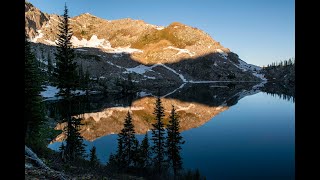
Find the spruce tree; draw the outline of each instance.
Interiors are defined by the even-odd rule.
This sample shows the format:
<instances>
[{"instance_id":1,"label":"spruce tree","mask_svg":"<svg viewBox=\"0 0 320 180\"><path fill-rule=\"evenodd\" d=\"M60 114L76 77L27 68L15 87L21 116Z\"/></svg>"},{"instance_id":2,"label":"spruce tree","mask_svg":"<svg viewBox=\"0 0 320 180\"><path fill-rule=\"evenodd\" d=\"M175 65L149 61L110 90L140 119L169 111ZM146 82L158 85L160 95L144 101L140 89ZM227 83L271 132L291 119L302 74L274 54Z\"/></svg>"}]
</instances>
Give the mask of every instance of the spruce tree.
<instances>
[{"instance_id":1,"label":"spruce tree","mask_svg":"<svg viewBox=\"0 0 320 180\"><path fill-rule=\"evenodd\" d=\"M96 148L94 145L90 151L90 163L92 167L94 167L98 165L99 163L99 158L98 160L96 152Z\"/></svg>"},{"instance_id":2,"label":"spruce tree","mask_svg":"<svg viewBox=\"0 0 320 180\"><path fill-rule=\"evenodd\" d=\"M162 105L159 93L158 91L158 96L156 100L155 106L153 114L155 115L155 120L157 121L153 124L151 125L153 126L152 133L152 137L153 145L151 148L154 155L153 159L154 165L154 166L158 171L159 174L163 173L162 172L165 155L165 132L163 120L164 114L164 109Z\"/></svg>"},{"instance_id":3,"label":"spruce tree","mask_svg":"<svg viewBox=\"0 0 320 180\"><path fill-rule=\"evenodd\" d=\"M135 145L136 139L135 134L134 127L132 123L132 118L129 112L129 110L125 119L124 126L124 127L118 135L118 140L120 141L121 139L122 147L122 156L123 164L124 168L127 168L131 166L133 162L135 150Z\"/></svg>"},{"instance_id":4,"label":"spruce tree","mask_svg":"<svg viewBox=\"0 0 320 180\"><path fill-rule=\"evenodd\" d=\"M140 146L139 147L139 158L140 156L139 160L138 167L142 168L146 168L146 167L150 166L151 160L150 144L149 143L147 131L146 133L143 140L142 141Z\"/></svg>"},{"instance_id":5,"label":"spruce tree","mask_svg":"<svg viewBox=\"0 0 320 180\"><path fill-rule=\"evenodd\" d=\"M172 108L171 113L169 119L169 123L167 127L167 138L166 145L167 149L168 161L173 170L174 176L175 178L178 174L179 170L183 169L182 168L182 159L180 155L181 146L179 145L184 144L184 142L180 134L179 129L180 129L179 118L173 105L172 104Z\"/></svg>"},{"instance_id":6,"label":"spruce tree","mask_svg":"<svg viewBox=\"0 0 320 180\"><path fill-rule=\"evenodd\" d=\"M74 50L72 47L71 39L72 35L72 30L69 23L69 19L67 6L65 5L64 13L62 19L60 19L59 26L58 24L59 30L58 39L56 45L57 43L57 53L55 53L56 63L56 71L57 79L58 83L59 95L65 97L70 97L71 95L71 91L76 89L74 88L76 88L78 84L77 71L76 72L77 67L76 63L74 61L75 55Z\"/></svg>"},{"instance_id":7,"label":"spruce tree","mask_svg":"<svg viewBox=\"0 0 320 180\"><path fill-rule=\"evenodd\" d=\"M133 146L134 144L133 148L133 152L132 161L133 167L138 167L138 165L140 161L139 145L139 142L135 137L134 141Z\"/></svg>"},{"instance_id":8,"label":"spruce tree","mask_svg":"<svg viewBox=\"0 0 320 180\"><path fill-rule=\"evenodd\" d=\"M66 122L67 126L65 127L66 135L66 145L65 150L66 158L71 161L79 158L84 157L85 153L84 145L82 136L80 134L81 119L72 117L74 109L73 110L72 99L73 96L72 91L78 86L77 67L76 63L74 61L75 54L70 41L72 36L72 31L69 24L69 19L67 6L65 5L64 13L62 18L59 23L59 31L57 43L57 53L55 53L56 63L56 73L59 92L58 94L63 97L64 104L65 104L64 108L66 112L64 112L63 118L62 122Z\"/></svg>"},{"instance_id":9,"label":"spruce tree","mask_svg":"<svg viewBox=\"0 0 320 180\"><path fill-rule=\"evenodd\" d=\"M109 163L113 165L114 165L117 170L121 170L124 166L125 161L124 156L123 146L123 142L122 138L118 138L117 141L118 139L118 144L117 151L115 156L111 156L111 154L109 158Z\"/></svg>"},{"instance_id":10,"label":"spruce tree","mask_svg":"<svg viewBox=\"0 0 320 180\"><path fill-rule=\"evenodd\" d=\"M83 142L83 138L80 133L80 126L83 125L80 120L82 119L78 118L72 117L71 120L70 119L67 123L69 124L66 126L67 135L66 142L66 148L65 148L67 159L72 161L80 158L85 157L85 145Z\"/></svg>"},{"instance_id":11,"label":"spruce tree","mask_svg":"<svg viewBox=\"0 0 320 180\"><path fill-rule=\"evenodd\" d=\"M24 73L25 83L25 93L24 98L25 96L24 121L24 128L25 140L26 144L31 146L33 149L37 148L42 145L38 145L39 139L36 139L40 136L39 134L41 126L44 121L44 116L42 102L42 98L39 93L43 90L41 86L42 82L39 69L37 66L37 61L35 56L31 50L30 43L25 36L25 69Z\"/></svg>"}]
</instances>

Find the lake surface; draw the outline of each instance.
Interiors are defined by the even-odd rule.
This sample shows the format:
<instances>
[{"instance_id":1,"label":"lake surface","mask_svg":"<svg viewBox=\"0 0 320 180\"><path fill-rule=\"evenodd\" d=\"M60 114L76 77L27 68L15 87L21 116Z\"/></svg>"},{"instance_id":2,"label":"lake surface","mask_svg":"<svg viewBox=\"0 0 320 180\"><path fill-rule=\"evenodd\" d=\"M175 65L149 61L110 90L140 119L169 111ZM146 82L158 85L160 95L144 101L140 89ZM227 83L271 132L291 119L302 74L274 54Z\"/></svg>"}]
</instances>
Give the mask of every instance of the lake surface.
<instances>
[{"instance_id":1,"label":"lake surface","mask_svg":"<svg viewBox=\"0 0 320 180\"><path fill-rule=\"evenodd\" d=\"M162 98L165 109L175 103L181 116L182 135L186 143L182 147L183 165L185 169L199 169L201 174L208 179L228 180L239 179L283 179L294 179L295 173L295 107L294 98L284 94L282 98L267 91L260 86L238 86L215 84L193 85L184 87L168 96ZM91 120L84 129L82 133L86 139L87 151L94 145L97 149L98 158L105 164L111 152L115 154L117 145L117 133L122 127L120 122L114 123L116 117L123 118L128 109L122 102L117 101L117 107L108 106L86 114L86 118ZM140 97L133 100L131 107L133 115L136 131L142 133L137 135L138 140L142 140L144 132L151 127L146 114L151 114L153 107L154 97ZM56 141L48 146L52 149L57 150L62 142ZM150 139L152 131L148 131ZM97 121L97 117L102 119ZM141 116L147 119L140 118Z\"/></svg>"}]
</instances>

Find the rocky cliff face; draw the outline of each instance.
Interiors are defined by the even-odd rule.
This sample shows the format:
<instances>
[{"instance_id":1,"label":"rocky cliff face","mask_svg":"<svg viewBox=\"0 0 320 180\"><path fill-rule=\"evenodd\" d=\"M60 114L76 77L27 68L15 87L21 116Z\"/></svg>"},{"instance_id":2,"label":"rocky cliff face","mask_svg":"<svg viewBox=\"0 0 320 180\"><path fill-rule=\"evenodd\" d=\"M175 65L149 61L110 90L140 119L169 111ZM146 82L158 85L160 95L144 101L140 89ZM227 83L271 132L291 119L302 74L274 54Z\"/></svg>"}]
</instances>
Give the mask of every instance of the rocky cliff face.
<instances>
[{"instance_id":1,"label":"rocky cliff face","mask_svg":"<svg viewBox=\"0 0 320 180\"><path fill-rule=\"evenodd\" d=\"M71 40L77 54L76 61L89 71L93 78L101 78L111 79L114 77L120 77L125 78L129 72L133 75L133 80L138 82L144 83L156 79L162 80L165 83L175 83L201 81L262 81L256 74L260 67L248 64L243 61L234 53L229 50L213 39L206 33L198 29L178 22L174 22L165 27L149 24L141 20L134 20L129 18L117 20L106 20L87 13L70 18L71 26L73 30L73 36ZM57 36L58 28L58 24L60 16L43 13L29 3L26 3L26 31L33 44L34 49L37 54L41 53L39 48L48 49L52 57L55 50L55 43Z\"/></svg>"}]
</instances>

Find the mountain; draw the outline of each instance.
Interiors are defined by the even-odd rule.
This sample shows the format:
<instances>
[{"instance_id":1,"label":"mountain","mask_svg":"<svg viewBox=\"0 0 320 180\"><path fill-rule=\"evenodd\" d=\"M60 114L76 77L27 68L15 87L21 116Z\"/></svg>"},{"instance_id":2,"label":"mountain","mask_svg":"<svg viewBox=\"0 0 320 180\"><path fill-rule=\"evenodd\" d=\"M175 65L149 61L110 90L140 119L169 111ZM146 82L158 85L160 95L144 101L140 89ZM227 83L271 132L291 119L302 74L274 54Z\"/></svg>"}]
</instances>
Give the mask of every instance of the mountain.
<instances>
[{"instance_id":1,"label":"mountain","mask_svg":"<svg viewBox=\"0 0 320 180\"><path fill-rule=\"evenodd\" d=\"M141 20L134 20L129 18L116 20L108 20L97 17L88 13L83 14L70 18L71 26L73 30L72 44L76 50L76 62L84 68L89 70L92 79L107 79L112 85L112 79L119 78L125 79L130 73L134 82L136 82L142 87L146 87L154 85L154 80L157 79L157 83L166 86L176 85L180 83L197 83L207 81L260 81L264 80L263 75L259 74L260 67L248 64L244 61L240 59L238 55L223 46L202 30L175 21L166 27L149 24ZM55 45L58 29L58 24L60 16L55 14L47 14L42 12L30 3L25 3L25 11L26 31L39 60L45 64L47 59L40 55L48 51L54 60Z\"/></svg>"}]
</instances>

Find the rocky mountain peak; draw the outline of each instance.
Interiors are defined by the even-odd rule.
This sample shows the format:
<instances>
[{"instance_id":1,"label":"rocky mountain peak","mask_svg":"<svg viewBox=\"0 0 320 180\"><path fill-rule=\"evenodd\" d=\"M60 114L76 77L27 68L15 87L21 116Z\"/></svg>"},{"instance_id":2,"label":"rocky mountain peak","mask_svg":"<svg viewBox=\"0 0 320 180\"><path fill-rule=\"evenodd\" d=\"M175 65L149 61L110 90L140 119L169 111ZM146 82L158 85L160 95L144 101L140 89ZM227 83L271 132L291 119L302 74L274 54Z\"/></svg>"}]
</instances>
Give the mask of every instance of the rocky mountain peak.
<instances>
[{"instance_id":1,"label":"rocky mountain peak","mask_svg":"<svg viewBox=\"0 0 320 180\"><path fill-rule=\"evenodd\" d=\"M166 27L150 24L142 20L136 20L131 18L127 18L115 20L108 20L100 18L89 13L85 13L70 18L70 25L73 31L72 44L82 55L77 57L83 60L83 64L91 67L92 74L99 76L106 74L102 67L113 70L118 68L117 73L125 73L124 69L129 67L141 65L153 66L159 64L166 64L172 66L164 69L160 67L156 68L166 74L161 78L166 79L173 74L179 74L174 70L178 70L186 74L187 80L181 78L185 83L189 80L227 80L233 77L233 73L238 78L242 80L258 80L249 73L254 69L252 65L248 65L235 54L215 40L207 33L197 28L178 22L173 22ZM59 15L43 13L29 3L26 3L26 31L33 43L49 46L54 49L58 31ZM90 54L90 57L95 56L95 59L104 59L109 63L101 62L89 62L84 54ZM141 78L150 77L142 74ZM202 70L205 66L206 70Z\"/></svg>"}]
</instances>

